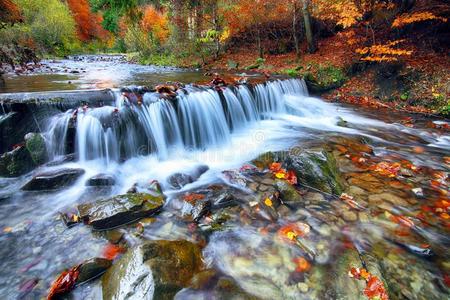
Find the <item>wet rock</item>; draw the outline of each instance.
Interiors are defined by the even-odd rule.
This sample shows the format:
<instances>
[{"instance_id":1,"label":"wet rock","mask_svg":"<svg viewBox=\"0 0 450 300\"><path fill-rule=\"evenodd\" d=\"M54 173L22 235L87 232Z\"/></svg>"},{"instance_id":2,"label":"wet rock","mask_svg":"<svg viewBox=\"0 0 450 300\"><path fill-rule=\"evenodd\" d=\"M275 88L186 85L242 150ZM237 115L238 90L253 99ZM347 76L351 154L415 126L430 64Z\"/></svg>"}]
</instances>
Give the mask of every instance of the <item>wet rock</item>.
<instances>
[{"instance_id":1,"label":"wet rock","mask_svg":"<svg viewBox=\"0 0 450 300\"><path fill-rule=\"evenodd\" d=\"M163 194L155 195L139 193L135 193L133 194L126 194L113 197L108 199L97 201L92 203L82 204L78 206L79 215L83 221L91 225L96 229L100 230L109 229L135 221L141 218L150 216L160 211L164 204L164 198Z\"/></svg>"},{"instance_id":2,"label":"wet rock","mask_svg":"<svg viewBox=\"0 0 450 300\"><path fill-rule=\"evenodd\" d=\"M15 149L0 156L0 177L17 177L21 175L25 174L31 171L35 166L32 158L28 150L24 146L20 146Z\"/></svg>"},{"instance_id":3,"label":"wet rock","mask_svg":"<svg viewBox=\"0 0 450 300\"><path fill-rule=\"evenodd\" d=\"M336 299L349 299L362 300L367 299L361 291L363 291L365 287L363 281L353 279L348 276L349 270L353 267L357 268L361 268L362 264L357 251L353 249L346 249L344 253L338 256L338 259L335 265L335 269L333 273L336 274L333 281L335 288L336 295L331 298Z\"/></svg>"},{"instance_id":4,"label":"wet rock","mask_svg":"<svg viewBox=\"0 0 450 300\"><path fill-rule=\"evenodd\" d=\"M200 248L196 245L187 241L151 241L130 250L106 272L102 278L103 300L116 299L173 299L176 293L183 288L188 286L192 279L203 267Z\"/></svg>"},{"instance_id":5,"label":"wet rock","mask_svg":"<svg viewBox=\"0 0 450 300\"><path fill-rule=\"evenodd\" d=\"M361 188L365 190L373 193L377 193L378 192L383 188L384 184L374 176L368 173L357 173L355 174L351 174L352 177L348 180L349 184L360 187Z\"/></svg>"},{"instance_id":6,"label":"wet rock","mask_svg":"<svg viewBox=\"0 0 450 300\"><path fill-rule=\"evenodd\" d=\"M35 165L40 165L45 163L48 159L47 149L45 141L42 135L38 133L28 133L25 137L25 145L27 150L28 150Z\"/></svg>"},{"instance_id":7,"label":"wet rock","mask_svg":"<svg viewBox=\"0 0 450 300\"><path fill-rule=\"evenodd\" d=\"M176 189L180 189L186 185L196 181L200 176L209 170L209 167L205 165L200 165L192 174L176 173L170 176L167 181L172 187Z\"/></svg>"},{"instance_id":8,"label":"wet rock","mask_svg":"<svg viewBox=\"0 0 450 300\"><path fill-rule=\"evenodd\" d=\"M197 222L208 213L210 212L211 207L211 203L209 199L204 199L196 202L191 210L191 215L194 222Z\"/></svg>"},{"instance_id":9,"label":"wet rock","mask_svg":"<svg viewBox=\"0 0 450 300\"><path fill-rule=\"evenodd\" d=\"M342 213L342 217L345 221L350 222L352 222L358 220L358 217L356 213L351 211L345 211Z\"/></svg>"},{"instance_id":10,"label":"wet rock","mask_svg":"<svg viewBox=\"0 0 450 300\"><path fill-rule=\"evenodd\" d=\"M224 192L213 198L212 203L212 209L216 210L222 208L233 206L238 204L239 200L234 196L232 192Z\"/></svg>"},{"instance_id":11,"label":"wet rock","mask_svg":"<svg viewBox=\"0 0 450 300\"><path fill-rule=\"evenodd\" d=\"M194 182L194 180L190 175L181 173L175 173L168 178L168 182L172 187L176 189L180 189L184 186L193 182Z\"/></svg>"},{"instance_id":12,"label":"wet rock","mask_svg":"<svg viewBox=\"0 0 450 300\"><path fill-rule=\"evenodd\" d=\"M396 206L408 206L408 202L402 198L399 197L395 195L388 193L380 193L382 194L369 195L368 200L370 203L375 204L380 204L386 201Z\"/></svg>"},{"instance_id":13,"label":"wet rock","mask_svg":"<svg viewBox=\"0 0 450 300\"><path fill-rule=\"evenodd\" d=\"M350 186L348 190L348 194L355 196L360 196L365 195L368 193L365 190L357 186Z\"/></svg>"},{"instance_id":14,"label":"wet rock","mask_svg":"<svg viewBox=\"0 0 450 300\"><path fill-rule=\"evenodd\" d=\"M111 267L112 263L110 260L102 258L95 258L90 260L89 260L82 263L79 269L79 274L77 279L77 283L82 283L96 278L101 275L110 267Z\"/></svg>"},{"instance_id":15,"label":"wet rock","mask_svg":"<svg viewBox=\"0 0 450 300\"><path fill-rule=\"evenodd\" d=\"M281 180L276 180L275 185L276 188L280 194L282 201L289 204L293 204L298 203L302 201L302 197L294 187L285 181Z\"/></svg>"},{"instance_id":16,"label":"wet rock","mask_svg":"<svg viewBox=\"0 0 450 300\"><path fill-rule=\"evenodd\" d=\"M340 173L337 166L336 161L331 153L324 151L320 152L304 152L298 155L290 154L289 155L285 162L287 165L289 170L291 169L295 171L297 177L299 182L306 185L311 186L327 193L332 193L340 195L342 192L343 186L343 182L340 176Z\"/></svg>"},{"instance_id":17,"label":"wet rock","mask_svg":"<svg viewBox=\"0 0 450 300\"><path fill-rule=\"evenodd\" d=\"M107 174L98 174L91 178L86 182L86 186L113 186L115 183L115 177L111 175Z\"/></svg>"},{"instance_id":18,"label":"wet rock","mask_svg":"<svg viewBox=\"0 0 450 300\"><path fill-rule=\"evenodd\" d=\"M83 175L85 171L82 169L69 169L62 169L54 171L51 171L40 173L34 176L22 189L28 191L53 190L62 188L70 185L74 183L77 179Z\"/></svg>"}]
</instances>

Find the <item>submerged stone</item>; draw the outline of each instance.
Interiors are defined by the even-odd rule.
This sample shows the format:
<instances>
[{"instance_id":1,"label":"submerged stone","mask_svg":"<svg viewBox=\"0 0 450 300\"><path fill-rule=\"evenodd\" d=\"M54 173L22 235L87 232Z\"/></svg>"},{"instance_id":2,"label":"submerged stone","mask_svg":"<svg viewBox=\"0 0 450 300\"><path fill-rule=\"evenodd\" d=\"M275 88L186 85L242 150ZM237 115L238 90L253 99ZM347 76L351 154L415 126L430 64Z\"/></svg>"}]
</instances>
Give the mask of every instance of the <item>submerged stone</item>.
<instances>
[{"instance_id":1,"label":"submerged stone","mask_svg":"<svg viewBox=\"0 0 450 300\"><path fill-rule=\"evenodd\" d=\"M91 225L96 229L101 230L109 229L135 221L141 218L150 216L160 211L164 204L164 198L163 194L155 194L155 195L140 193L128 194L121 195L91 203L78 205L79 216L87 223Z\"/></svg>"},{"instance_id":2,"label":"submerged stone","mask_svg":"<svg viewBox=\"0 0 450 300\"><path fill-rule=\"evenodd\" d=\"M187 241L151 241L128 251L123 257L108 270L102 278L103 300L116 299L172 299L178 291L190 284L191 280L203 267L200 248L196 245Z\"/></svg>"},{"instance_id":3,"label":"submerged stone","mask_svg":"<svg viewBox=\"0 0 450 300\"><path fill-rule=\"evenodd\" d=\"M72 169L62 169L54 171L51 171L40 173L34 176L22 189L28 191L53 190L62 188L70 185L74 183L77 179L83 175L85 171L82 169Z\"/></svg>"},{"instance_id":4,"label":"submerged stone","mask_svg":"<svg viewBox=\"0 0 450 300\"><path fill-rule=\"evenodd\" d=\"M298 155L289 155L285 162L287 164L288 168L294 170L300 183L307 185L328 193L333 193L339 195L342 193L343 187L343 182L335 159L331 153L324 151L320 152L304 152Z\"/></svg>"}]
</instances>

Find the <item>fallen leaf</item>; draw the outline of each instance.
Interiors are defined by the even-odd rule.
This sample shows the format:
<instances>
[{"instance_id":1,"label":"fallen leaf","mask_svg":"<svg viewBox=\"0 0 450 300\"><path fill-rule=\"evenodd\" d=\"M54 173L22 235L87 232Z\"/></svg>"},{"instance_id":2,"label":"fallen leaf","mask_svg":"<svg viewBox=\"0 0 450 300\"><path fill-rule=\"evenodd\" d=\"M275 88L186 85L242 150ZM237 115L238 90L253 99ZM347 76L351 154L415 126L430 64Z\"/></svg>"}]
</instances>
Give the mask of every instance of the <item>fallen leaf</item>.
<instances>
[{"instance_id":1,"label":"fallen leaf","mask_svg":"<svg viewBox=\"0 0 450 300\"><path fill-rule=\"evenodd\" d=\"M62 272L58 277L52 284L48 295L47 300L59 299L61 295L65 294L71 291L74 287L79 275L79 269L80 265L79 265L69 270Z\"/></svg>"}]
</instances>

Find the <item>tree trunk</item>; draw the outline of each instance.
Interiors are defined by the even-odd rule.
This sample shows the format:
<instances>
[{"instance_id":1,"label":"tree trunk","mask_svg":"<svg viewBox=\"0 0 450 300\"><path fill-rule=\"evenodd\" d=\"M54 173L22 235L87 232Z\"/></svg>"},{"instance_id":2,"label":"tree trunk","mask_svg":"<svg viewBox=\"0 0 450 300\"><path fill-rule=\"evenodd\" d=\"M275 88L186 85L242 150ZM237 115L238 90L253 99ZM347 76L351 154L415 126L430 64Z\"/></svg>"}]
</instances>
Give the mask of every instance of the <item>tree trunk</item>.
<instances>
[{"instance_id":1,"label":"tree trunk","mask_svg":"<svg viewBox=\"0 0 450 300\"><path fill-rule=\"evenodd\" d=\"M308 52L313 54L316 50L315 44L314 43L312 29L309 8L310 1L308 0L303 0L303 15L305 27L306 36L308 45Z\"/></svg>"},{"instance_id":2,"label":"tree trunk","mask_svg":"<svg viewBox=\"0 0 450 300\"><path fill-rule=\"evenodd\" d=\"M292 33L293 35L294 44L296 52L296 57L298 61L300 58L300 52L298 36L297 29L297 5L298 4L294 3L293 10Z\"/></svg>"},{"instance_id":3,"label":"tree trunk","mask_svg":"<svg viewBox=\"0 0 450 300\"><path fill-rule=\"evenodd\" d=\"M262 45L261 36L261 30L258 24L257 35L256 33L257 44L259 55L260 58L264 58L264 53Z\"/></svg>"}]
</instances>

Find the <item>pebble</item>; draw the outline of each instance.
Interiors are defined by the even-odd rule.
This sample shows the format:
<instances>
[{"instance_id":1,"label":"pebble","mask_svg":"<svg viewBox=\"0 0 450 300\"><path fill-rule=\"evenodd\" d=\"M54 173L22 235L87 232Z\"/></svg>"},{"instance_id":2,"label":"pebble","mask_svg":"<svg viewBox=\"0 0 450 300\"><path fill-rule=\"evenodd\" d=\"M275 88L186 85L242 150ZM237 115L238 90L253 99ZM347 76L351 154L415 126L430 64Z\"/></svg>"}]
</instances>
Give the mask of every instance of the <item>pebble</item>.
<instances>
[{"instance_id":1,"label":"pebble","mask_svg":"<svg viewBox=\"0 0 450 300\"><path fill-rule=\"evenodd\" d=\"M265 185L260 185L259 188L260 191L264 192L268 190L269 188L269 186Z\"/></svg>"},{"instance_id":2,"label":"pebble","mask_svg":"<svg viewBox=\"0 0 450 300\"><path fill-rule=\"evenodd\" d=\"M369 218L367 214L364 212L359 212L359 220L364 223L368 223L369 222Z\"/></svg>"},{"instance_id":3,"label":"pebble","mask_svg":"<svg viewBox=\"0 0 450 300\"><path fill-rule=\"evenodd\" d=\"M302 293L307 293L309 289L309 287L306 283L302 282L299 282L301 283L297 283L299 284L297 285L299 289Z\"/></svg>"},{"instance_id":4,"label":"pebble","mask_svg":"<svg viewBox=\"0 0 450 300\"><path fill-rule=\"evenodd\" d=\"M261 181L262 184L271 186L274 185L274 181L273 179L269 179L267 178Z\"/></svg>"},{"instance_id":5,"label":"pebble","mask_svg":"<svg viewBox=\"0 0 450 300\"><path fill-rule=\"evenodd\" d=\"M344 220L350 222L358 220L358 216L354 212L350 211L345 211L347 212L343 212L342 216Z\"/></svg>"}]
</instances>

